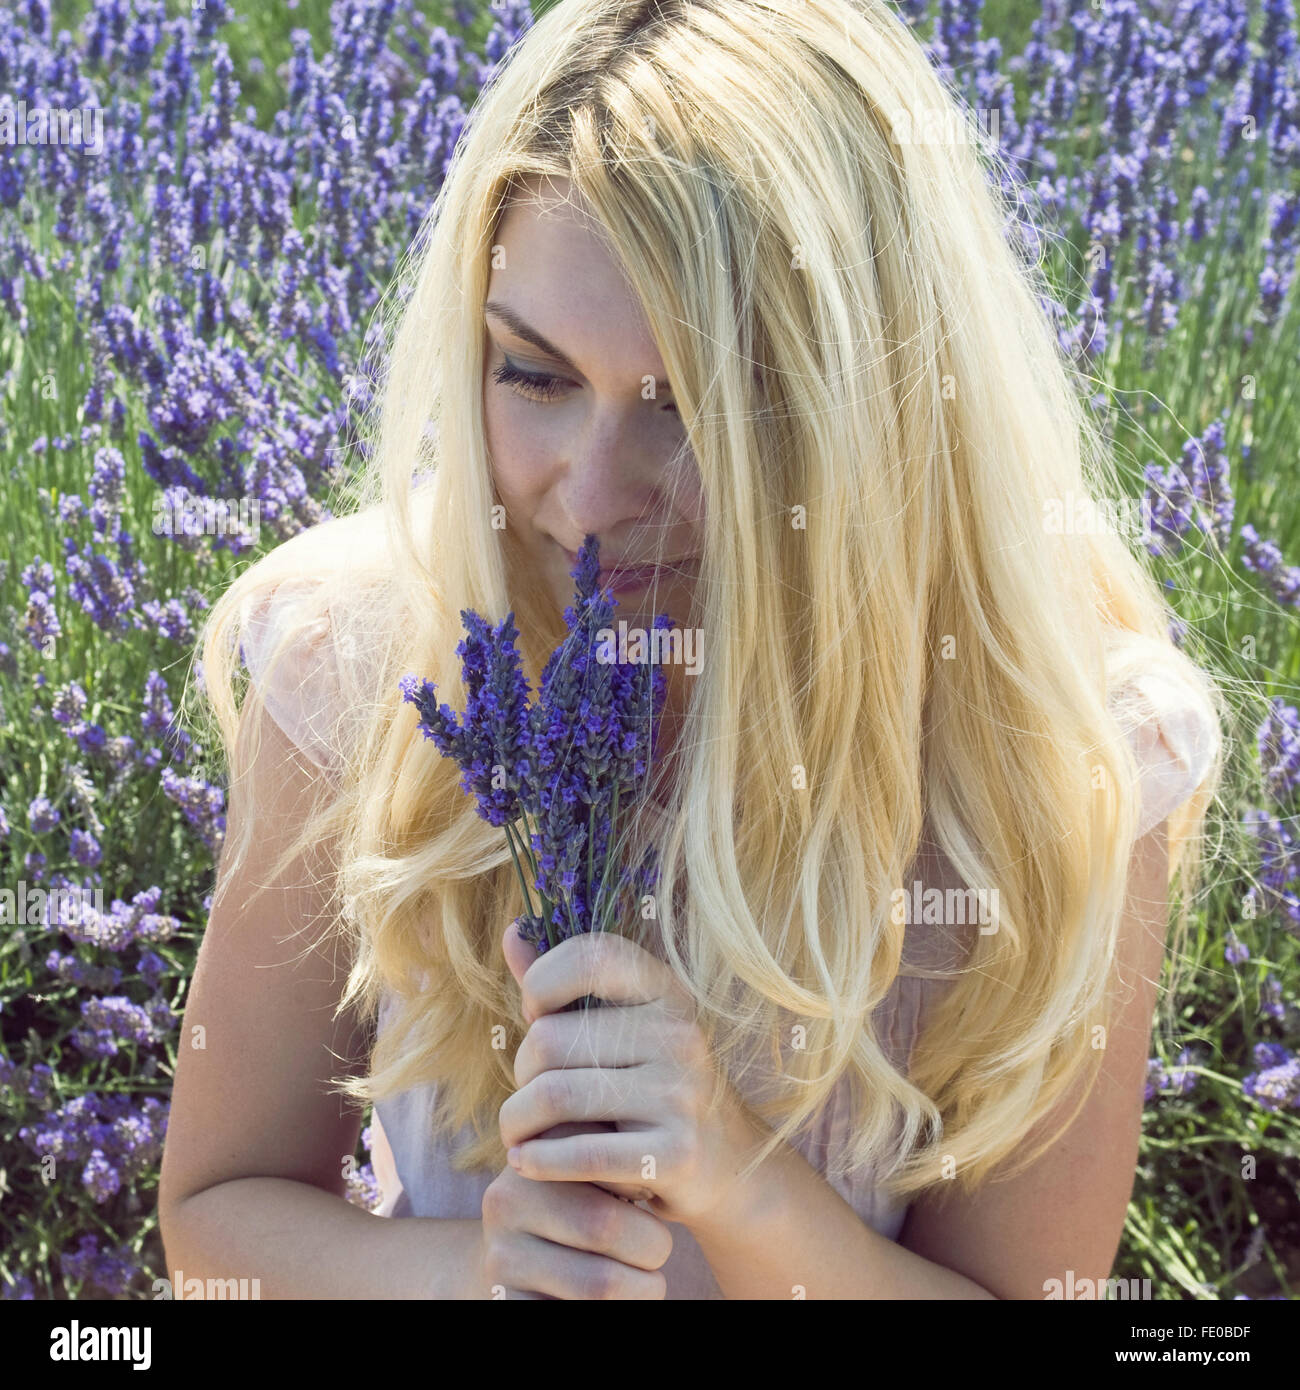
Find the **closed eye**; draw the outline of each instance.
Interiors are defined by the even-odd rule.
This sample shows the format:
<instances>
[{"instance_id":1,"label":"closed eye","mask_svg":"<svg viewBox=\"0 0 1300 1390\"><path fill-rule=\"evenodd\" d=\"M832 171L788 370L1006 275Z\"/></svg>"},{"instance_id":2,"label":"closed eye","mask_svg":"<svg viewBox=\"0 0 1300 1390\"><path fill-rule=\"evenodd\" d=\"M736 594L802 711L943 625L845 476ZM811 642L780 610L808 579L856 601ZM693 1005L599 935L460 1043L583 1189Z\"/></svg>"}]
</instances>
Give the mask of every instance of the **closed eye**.
<instances>
[{"instance_id":1,"label":"closed eye","mask_svg":"<svg viewBox=\"0 0 1300 1390\"><path fill-rule=\"evenodd\" d=\"M493 369L490 374L493 381L509 388L522 398L539 403L549 403L564 392L567 383L565 378L543 373L527 372L515 365L503 354L502 363ZM676 405L672 401L665 403L665 409L678 414Z\"/></svg>"},{"instance_id":2,"label":"closed eye","mask_svg":"<svg viewBox=\"0 0 1300 1390\"><path fill-rule=\"evenodd\" d=\"M510 388L523 398L541 402L549 401L562 392L565 379L550 375L525 372L503 357L503 363L492 370L491 376L494 381Z\"/></svg>"}]
</instances>

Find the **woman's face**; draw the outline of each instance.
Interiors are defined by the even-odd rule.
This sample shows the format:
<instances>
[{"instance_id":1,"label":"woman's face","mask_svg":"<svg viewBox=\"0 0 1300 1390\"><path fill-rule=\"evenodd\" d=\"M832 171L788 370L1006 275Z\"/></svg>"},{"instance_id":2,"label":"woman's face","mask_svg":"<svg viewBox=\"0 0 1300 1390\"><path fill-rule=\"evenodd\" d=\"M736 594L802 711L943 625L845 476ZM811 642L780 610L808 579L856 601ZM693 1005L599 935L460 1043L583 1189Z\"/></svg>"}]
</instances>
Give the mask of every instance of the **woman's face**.
<instances>
[{"instance_id":1,"label":"woman's face","mask_svg":"<svg viewBox=\"0 0 1300 1390\"><path fill-rule=\"evenodd\" d=\"M667 611L681 624L687 623L701 546L702 499L694 463L663 366L640 306L593 224L559 201L571 186L547 184L545 205L520 198L509 204L500 226L485 310L484 418L494 482L508 525L546 580L559 608L573 601L576 552L589 532L600 542L601 585L613 588L616 620Z\"/></svg>"}]
</instances>

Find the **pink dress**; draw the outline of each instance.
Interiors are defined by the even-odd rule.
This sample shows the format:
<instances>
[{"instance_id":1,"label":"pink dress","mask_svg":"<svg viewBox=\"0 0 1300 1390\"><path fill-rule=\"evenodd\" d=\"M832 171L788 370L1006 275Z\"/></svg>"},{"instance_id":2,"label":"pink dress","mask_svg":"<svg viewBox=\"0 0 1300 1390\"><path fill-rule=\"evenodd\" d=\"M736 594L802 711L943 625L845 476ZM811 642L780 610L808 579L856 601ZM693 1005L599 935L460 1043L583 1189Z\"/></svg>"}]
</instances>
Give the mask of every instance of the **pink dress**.
<instances>
[{"instance_id":1,"label":"pink dress","mask_svg":"<svg viewBox=\"0 0 1300 1390\"><path fill-rule=\"evenodd\" d=\"M371 1156L382 1198L376 1214L389 1217L480 1218L482 1195L495 1173L459 1173L449 1161L467 1134L430 1136L435 1087L430 1083L375 1104ZM1196 691L1148 672L1129 677L1124 685L1138 696L1140 717L1128 736L1142 772L1139 835L1153 829L1197 789L1217 756L1219 725ZM329 766L330 752L326 734L340 692L339 657L330 647L328 624L322 621L280 666L272 686L263 688L269 713L310 759L323 769ZM897 1065L906 1065L928 997L946 982L900 973L874 1016L881 1044ZM893 1241L898 1238L908 1207L892 1200L875 1184L870 1169L826 1178L867 1225ZM686 1228L673 1224L673 1251L663 1268L671 1299L707 1299L723 1297L702 1252ZM906 930L905 967L943 970L959 964L966 947L962 929L911 922ZM847 1122L843 1082L808 1131L794 1142L805 1158L826 1177L830 1156L844 1150ZM244 658L253 679L258 680L276 640L281 588L271 603L247 616L243 633ZM923 876L926 887L964 887L944 859L937 874ZM383 1029L393 1001L390 995L381 1002L378 1026ZM752 1099L752 1086L741 1084L741 1093Z\"/></svg>"}]
</instances>

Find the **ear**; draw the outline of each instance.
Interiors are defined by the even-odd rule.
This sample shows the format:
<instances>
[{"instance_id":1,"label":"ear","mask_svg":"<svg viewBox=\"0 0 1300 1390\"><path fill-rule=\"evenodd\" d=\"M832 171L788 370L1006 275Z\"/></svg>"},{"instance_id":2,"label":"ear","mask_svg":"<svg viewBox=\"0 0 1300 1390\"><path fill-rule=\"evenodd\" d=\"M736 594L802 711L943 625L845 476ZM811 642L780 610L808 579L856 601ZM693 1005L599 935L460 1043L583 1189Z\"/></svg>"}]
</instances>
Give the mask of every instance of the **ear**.
<instances>
[{"instance_id":1,"label":"ear","mask_svg":"<svg viewBox=\"0 0 1300 1390\"><path fill-rule=\"evenodd\" d=\"M506 929L503 939L503 949L507 966L517 983L522 984L522 979L528 968L537 958L537 952L532 944L522 939L517 932L516 921L512 920Z\"/></svg>"}]
</instances>

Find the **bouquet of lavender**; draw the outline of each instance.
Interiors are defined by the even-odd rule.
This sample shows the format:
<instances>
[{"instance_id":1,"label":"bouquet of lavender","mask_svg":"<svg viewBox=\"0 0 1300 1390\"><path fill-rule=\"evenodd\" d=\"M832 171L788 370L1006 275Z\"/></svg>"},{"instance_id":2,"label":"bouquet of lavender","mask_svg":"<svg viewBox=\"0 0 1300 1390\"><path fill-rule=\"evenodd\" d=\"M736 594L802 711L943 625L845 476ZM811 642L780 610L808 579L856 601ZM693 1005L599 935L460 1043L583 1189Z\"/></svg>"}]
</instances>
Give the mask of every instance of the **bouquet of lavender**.
<instances>
[{"instance_id":1,"label":"bouquet of lavender","mask_svg":"<svg viewBox=\"0 0 1300 1390\"><path fill-rule=\"evenodd\" d=\"M575 603L564 611L569 634L546 662L536 702L520 667L513 612L494 630L472 609L460 613L468 637L457 646L468 698L463 720L447 704L437 704L435 683L408 675L401 683L404 699L416 706L422 733L462 768L461 789L476 796L480 816L505 830L526 906L516 923L519 935L542 952L579 932L614 929L658 879L657 855L652 845L633 869L620 862L619 822L646 795L667 678L656 662L621 662L607 636L616 602L608 590L598 590L598 541L587 536L572 574L577 583ZM656 630L674 626L672 618L662 614L653 621Z\"/></svg>"}]
</instances>

